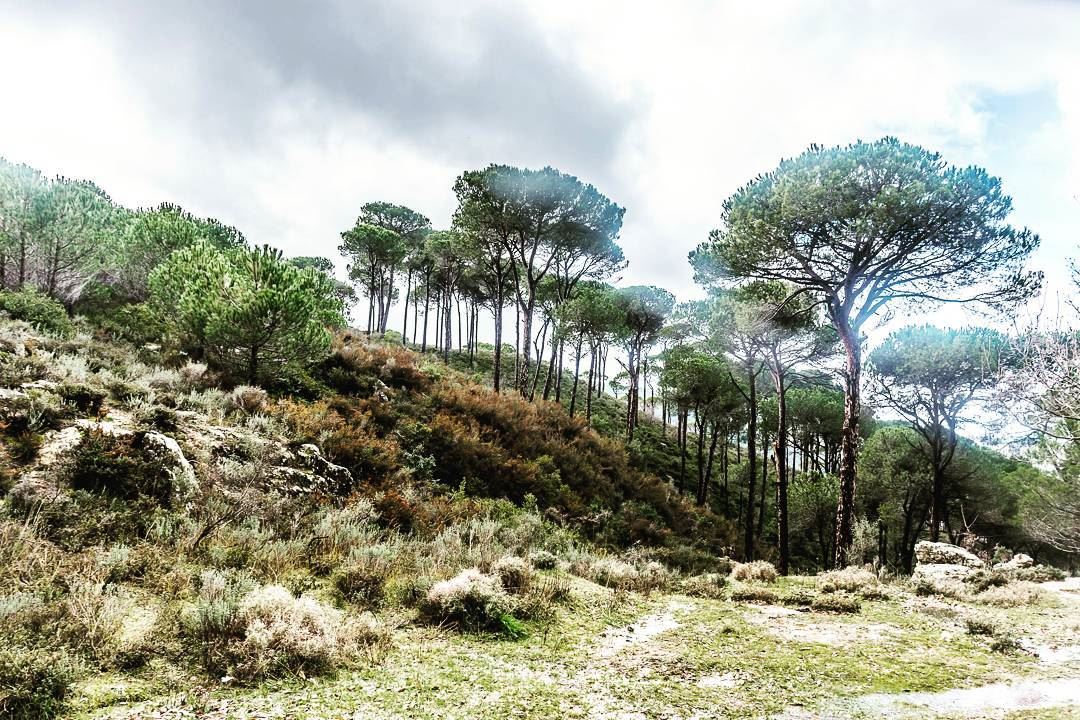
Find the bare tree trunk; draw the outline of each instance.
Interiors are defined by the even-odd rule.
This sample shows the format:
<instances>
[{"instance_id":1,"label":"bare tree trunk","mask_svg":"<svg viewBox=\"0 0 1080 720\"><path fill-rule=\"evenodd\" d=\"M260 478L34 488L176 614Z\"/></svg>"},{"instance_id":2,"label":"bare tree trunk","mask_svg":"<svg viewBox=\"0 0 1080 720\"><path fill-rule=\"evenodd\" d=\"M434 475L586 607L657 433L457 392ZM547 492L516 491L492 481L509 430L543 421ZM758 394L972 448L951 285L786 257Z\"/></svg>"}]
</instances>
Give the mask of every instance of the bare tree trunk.
<instances>
[{"instance_id":1,"label":"bare tree trunk","mask_svg":"<svg viewBox=\"0 0 1080 720\"><path fill-rule=\"evenodd\" d=\"M404 305L403 320L402 343L403 347L407 344L408 328L409 301L411 292L412 269L410 266L407 277L407 287Z\"/></svg>"},{"instance_id":2,"label":"bare tree trunk","mask_svg":"<svg viewBox=\"0 0 1080 720\"><path fill-rule=\"evenodd\" d=\"M856 487L857 459L859 435L861 361L861 347L857 333L845 323L836 323L845 350L846 360L844 418L841 437L841 454L839 474L840 485L836 519L834 550L834 567L841 569L847 566L848 550L851 544Z\"/></svg>"},{"instance_id":3,"label":"bare tree trunk","mask_svg":"<svg viewBox=\"0 0 1080 720\"><path fill-rule=\"evenodd\" d=\"M576 346L575 358L574 379L571 394L569 413L572 418L575 412L578 390L580 370L580 363L582 351L583 340L579 339Z\"/></svg>"}]
</instances>

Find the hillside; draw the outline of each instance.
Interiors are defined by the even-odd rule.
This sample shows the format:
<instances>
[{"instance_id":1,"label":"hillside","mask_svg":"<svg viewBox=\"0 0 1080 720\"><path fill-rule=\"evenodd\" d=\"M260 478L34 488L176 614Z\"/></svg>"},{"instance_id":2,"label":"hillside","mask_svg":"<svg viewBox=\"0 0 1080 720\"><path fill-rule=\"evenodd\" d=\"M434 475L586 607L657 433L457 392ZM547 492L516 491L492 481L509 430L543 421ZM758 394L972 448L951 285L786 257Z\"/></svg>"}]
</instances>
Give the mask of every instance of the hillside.
<instances>
[{"instance_id":1,"label":"hillside","mask_svg":"<svg viewBox=\"0 0 1080 720\"><path fill-rule=\"evenodd\" d=\"M777 581L769 564L736 565L710 551L722 522L687 503L663 482L634 468L622 446L597 434L557 405L495 394L460 372L406 350L348 332L337 335L330 358L312 373L309 394L273 397L252 386L223 387L213 371L151 345L137 349L83 324L54 336L8 319L0 327L4 448L0 565L0 702L10 717L328 717L749 717L897 689L934 691L1023 678L1051 678L1075 672L1075 650L1068 639L1080 625L1074 596L1001 576L955 586L883 583L863 571ZM1048 568L1022 577L1038 580L1061 576ZM797 663L801 679L779 684ZM1046 665L1038 653L1064 662Z\"/></svg>"}]
</instances>

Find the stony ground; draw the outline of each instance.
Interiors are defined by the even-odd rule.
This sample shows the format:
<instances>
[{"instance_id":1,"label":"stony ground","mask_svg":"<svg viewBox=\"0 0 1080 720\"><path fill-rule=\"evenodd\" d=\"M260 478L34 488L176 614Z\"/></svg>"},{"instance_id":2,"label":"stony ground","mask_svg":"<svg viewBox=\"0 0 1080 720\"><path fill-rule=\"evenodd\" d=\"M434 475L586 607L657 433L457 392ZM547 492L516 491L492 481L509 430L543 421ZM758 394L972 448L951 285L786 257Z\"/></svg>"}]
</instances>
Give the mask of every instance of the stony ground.
<instances>
[{"instance_id":1,"label":"stony ground","mask_svg":"<svg viewBox=\"0 0 1080 720\"><path fill-rule=\"evenodd\" d=\"M796 720L835 718L1080 718L1080 578L1049 585L1051 599L1035 607L1004 609L915 596L897 589L888 600L865 602L857 615L836 615L789 608L667 595L623 596L583 581L574 582L574 600L549 627L534 627L528 639L513 642L403 624L388 655L327 680L295 678L246 689L204 684L185 677L162 678L163 669L151 666L137 679L100 677L79 687L74 718L353 718L616 718L633 719L774 718ZM1002 653L991 649L992 638L968 634L964 620L975 617L992 622L1020 643L1021 648ZM787 585L810 584L812 579L783 580Z\"/></svg>"}]
</instances>

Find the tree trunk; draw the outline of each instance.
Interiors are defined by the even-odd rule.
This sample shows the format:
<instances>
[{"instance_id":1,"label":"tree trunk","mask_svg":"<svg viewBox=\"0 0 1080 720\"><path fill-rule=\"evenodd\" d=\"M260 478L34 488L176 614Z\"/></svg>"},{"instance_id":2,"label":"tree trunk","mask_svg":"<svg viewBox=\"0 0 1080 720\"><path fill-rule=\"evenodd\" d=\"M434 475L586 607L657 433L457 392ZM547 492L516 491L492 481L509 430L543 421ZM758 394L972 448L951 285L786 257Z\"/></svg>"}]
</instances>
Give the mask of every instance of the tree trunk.
<instances>
[{"instance_id":1,"label":"tree trunk","mask_svg":"<svg viewBox=\"0 0 1080 720\"><path fill-rule=\"evenodd\" d=\"M774 447L774 461L776 465L776 508L779 556L778 561L778 572L782 575L788 575L790 562L788 504L787 449L787 420L786 389L783 375L779 375L775 378L777 391L778 423Z\"/></svg>"},{"instance_id":2,"label":"tree trunk","mask_svg":"<svg viewBox=\"0 0 1080 720\"><path fill-rule=\"evenodd\" d=\"M402 342L403 347L407 344L408 330L408 318L409 302L411 291L412 268L410 266L407 277L407 287L404 305L403 321Z\"/></svg>"},{"instance_id":3,"label":"tree trunk","mask_svg":"<svg viewBox=\"0 0 1080 720\"><path fill-rule=\"evenodd\" d=\"M574 377L570 401L569 413L572 418L575 412L578 390L580 370L580 363L583 340L579 340L576 347L575 356L575 360Z\"/></svg>"},{"instance_id":4,"label":"tree trunk","mask_svg":"<svg viewBox=\"0 0 1080 720\"><path fill-rule=\"evenodd\" d=\"M857 333L845 322L835 322L844 346L846 358L844 418L841 437L841 453L839 473L840 486L836 517L834 552L834 567L841 569L847 566L848 552L851 544L856 486L856 469L859 435L861 361L861 347Z\"/></svg>"},{"instance_id":5,"label":"tree trunk","mask_svg":"<svg viewBox=\"0 0 1080 720\"><path fill-rule=\"evenodd\" d=\"M747 435L747 453L749 468L749 477L747 489L746 528L744 547L744 562L753 561L754 541L754 497L757 469L756 442L757 428L757 400L756 385L757 375L752 364L748 369L749 390L748 395L748 403L749 419Z\"/></svg>"}]
</instances>

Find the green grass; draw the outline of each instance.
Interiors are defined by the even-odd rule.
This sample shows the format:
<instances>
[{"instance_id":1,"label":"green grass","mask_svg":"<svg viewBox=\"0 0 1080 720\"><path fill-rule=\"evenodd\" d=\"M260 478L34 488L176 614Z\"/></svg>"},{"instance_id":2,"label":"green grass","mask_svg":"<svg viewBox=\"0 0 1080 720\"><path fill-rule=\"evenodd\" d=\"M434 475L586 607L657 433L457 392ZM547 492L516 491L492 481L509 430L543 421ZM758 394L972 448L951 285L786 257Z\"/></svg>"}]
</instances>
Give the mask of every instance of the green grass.
<instances>
[{"instance_id":1,"label":"green grass","mask_svg":"<svg viewBox=\"0 0 1080 720\"><path fill-rule=\"evenodd\" d=\"M118 691L103 677L80 687L75 718L125 717L133 702L142 711L179 706L192 711L221 707L235 713L266 713L269 717L572 718L635 711L650 717L688 717L697 714L733 718L769 716L793 705L811 708L870 693L932 692L1057 673L1080 675L1080 667L1043 668L1032 656L994 654L985 639L967 635L956 620L913 610L911 595L897 593L896 599L863 603L862 612L852 615L800 612L765 618L761 606L659 594L646 597L631 595L615 602L613 593L581 580L574 580L574 603L560 608L555 623L546 629L529 624L529 636L517 642L409 625L395 633L395 648L378 664L343 671L333 678L276 680L254 688L194 688L142 702L150 688L133 683ZM680 625L605 656L606 632L664 612L672 613ZM1008 620L1018 634L1034 633L1047 626L1067 627L1075 620L1076 608L1045 607L992 611ZM779 591L808 584L805 579L782 579ZM1062 715L1019 714L1009 718L1048 718ZM956 605L960 612L984 612L984 608ZM814 632L829 642L813 641Z\"/></svg>"}]
</instances>

